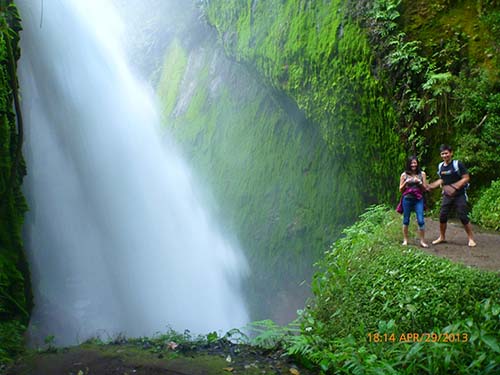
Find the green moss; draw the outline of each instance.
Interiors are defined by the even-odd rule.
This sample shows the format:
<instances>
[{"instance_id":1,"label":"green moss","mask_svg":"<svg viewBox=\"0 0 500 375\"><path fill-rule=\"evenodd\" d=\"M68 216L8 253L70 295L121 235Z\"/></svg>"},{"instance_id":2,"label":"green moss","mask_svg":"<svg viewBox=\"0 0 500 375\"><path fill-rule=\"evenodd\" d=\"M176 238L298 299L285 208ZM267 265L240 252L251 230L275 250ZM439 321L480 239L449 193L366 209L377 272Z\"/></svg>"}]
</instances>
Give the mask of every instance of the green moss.
<instances>
[{"instance_id":1,"label":"green moss","mask_svg":"<svg viewBox=\"0 0 500 375\"><path fill-rule=\"evenodd\" d=\"M157 93L163 109L162 115L169 114L173 111L175 103L179 93L180 82L187 64L187 57L184 50L180 45L178 40L174 40L166 53L160 79L158 85Z\"/></svg>"},{"instance_id":2,"label":"green moss","mask_svg":"<svg viewBox=\"0 0 500 375\"><path fill-rule=\"evenodd\" d=\"M365 192L366 201L389 201L392 196L375 181L383 181L384 187L391 178L385 171L401 168L401 151L418 154L423 162L434 166L438 160L437 146L444 142L454 144L466 159L474 160L474 154L462 134L476 132L481 119L487 115L484 127L496 128L497 107L471 107L471 101L460 92L470 89L471 82L477 82L473 90L484 93L487 88L496 88L500 79L498 24L500 10L496 1L435 1L376 0L364 2L321 2L285 1L229 2L214 0L206 4L204 9L210 22L216 27L229 55L252 66L273 86L289 95L310 120L319 127L333 154L346 164L354 178L364 168L375 168L369 192ZM473 144L488 144L486 136L480 133ZM481 175L487 172L480 165L471 164ZM489 183L480 176L479 187ZM477 78L488 76L488 83ZM495 93L493 89L485 94L491 96ZM495 171L492 179L500 177ZM351 160L354 152L358 160ZM448 77L445 82L437 77Z\"/></svg>"},{"instance_id":3,"label":"green moss","mask_svg":"<svg viewBox=\"0 0 500 375\"><path fill-rule=\"evenodd\" d=\"M322 135L329 147L329 152L343 163L354 180L354 185L363 190L364 201L389 199L393 194L385 189L378 189L377 184L370 182L377 180L390 181L389 171L401 161L396 129L397 119L390 103L384 99L384 87L372 73L373 55L365 32L353 21L348 19L342 2L336 1L318 3L297 1L279 2L253 2L253 7L234 2L211 1L206 9L209 19L216 27L225 43L226 51L237 59L251 64L275 87L286 92L297 104L312 124L320 127ZM370 169L369 182L370 189L364 189L365 184L355 180L363 169ZM221 18L224 13L230 13L230 17Z\"/></svg>"},{"instance_id":4,"label":"green moss","mask_svg":"<svg viewBox=\"0 0 500 375\"><path fill-rule=\"evenodd\" d=\"M11 1L1 1L0 6L0 113L1 120L0 135L0 365L8 361L23 349L23 340L22 335L29 318L29 313L31 302L28 267L24 255L21 235L24 213L27 209L25 201L21 191L21 184L25 171L23 161L18 159L19 135L16 125L16 118L13 110L14 92L13 84L17 85L15 77L16 72L11 63L19 57L17 53L18 32L20 27L17 11Z\"/></svg>"},{"instance_id":5,"label":"green moss","mask_svg":"<svg viewBox=\"0 0 500 375\"><path fill-rule=\"evenodd\" d=\"M229 234L235 232L246 253L253 273L248 290L252 300L266 298L268 309L273 310L276 303L272 302L283 289L296 290L301 281L310 277L313 262L332 239L336 237L341 226L353 219L352 211L359 207L359 195L340 183L346 172L341 166L336 166L325 142L319 132L287 98L281 97L255 80L243 67L228 61L218 52L200 48L191 52L198 60L210 62L210 68L202 64L188 66L183 73L181 92L167 120L167 125L182 145L204 184L209 186L217 204L212 208ZM260 312L255 316L268 317L274 311ZM306 293L303 287L297 294Z\"/></svg>"},{"instance_id":6,"label":"green moss","mask_svg":"<svg viewBox=\"0 0 500 375\"><path fill-rule=\"evenodd\" d=\"M198 354L189 356L163 351L159 359L157 354L132 345L98 345L84 344L77 347L67 348L59 352L31 352L23 356L15 368L16 374L23 375L29 375L41 371L52 371L69 369L67 362L74 362L73 367L76 372L84 373L86 366L92 363L94 368L100 369L112 366L125 369L132 368L144 371L185 373L190 374L204 374L223 375L228 373L223 369L230 366L223 356Z\"/></svg>"},{"instance_id":7,"label":"green moss","mask_svg":"<svg viewBox=\"0 0 500 375\"><path fill-rule=\"evenodd\" d=\"M442 0L431 3L424 1L403 1L402 14L404 29L411 39L422 41L423 47L426 54L435 56L440 64L457 69L464 68L458 65L470 60L476 67L488 70L498 70L498 66L493 63L494 59L488 56L492 51L498 49L498 39L494 29L487 22L493 13L500 11L494 1L457 1L451 2ZM460 60L455 62L457 66L451 67L452 60Z\"/></svg>"},{"instance_id":8,"label":"green moss","mask_svg":"<svg viewBox=\"0 0 500 375\"><path fill-rule=\"evenodd\" d=\"M357 24L347 19L341 2L262 1L211 1L205 10L210 21L216 26L226 51L237 61L244 62L244 66L235 65L220 56L220 51L208 52L200 46L185 53L190 55L186 68L174 74L173 82L182 82L175 105L169 98L164 104L168 124L207 183L219 205L215 208L230 233L236 233L248 256L253 275L251 292L256 299L263 295L270 300L282 289L295 290L299 282L310 277L312 265L331 240L337 237L342 227L350 223L370 203L393 200L397 184L397 171L402 163L401 147L394 128L397 122L392 106L383 97L383 86L372 71L373 57L366 34ZM170 68L167 63L164 68L171 73L178 64L174 62ZM158 91L170 90L161 86Z\"/></svg>"}]
</instances>

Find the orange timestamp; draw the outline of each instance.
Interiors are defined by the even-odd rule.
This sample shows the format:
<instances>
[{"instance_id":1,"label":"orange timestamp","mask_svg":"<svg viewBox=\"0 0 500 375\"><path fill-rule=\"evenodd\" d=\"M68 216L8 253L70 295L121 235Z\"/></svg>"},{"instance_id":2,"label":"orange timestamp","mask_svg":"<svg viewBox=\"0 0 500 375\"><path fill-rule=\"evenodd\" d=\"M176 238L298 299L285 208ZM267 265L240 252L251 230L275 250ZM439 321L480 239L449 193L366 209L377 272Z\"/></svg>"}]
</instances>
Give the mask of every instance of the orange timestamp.
<instances>
[{"instance_id":1,"label":"orange timestamp","mask_svg":"<svg viewBox=\"0 0 500 375\"><path fill-rule=\"evenodd\" d=\"M367 339L369 342L378 343L391 342L393 343L398 342L415 343L413 342L448 343L469 342L469 333L420 333L412 332L402 333L398 335L394 333L367 333Z\"/></svg>"}]
</instances>

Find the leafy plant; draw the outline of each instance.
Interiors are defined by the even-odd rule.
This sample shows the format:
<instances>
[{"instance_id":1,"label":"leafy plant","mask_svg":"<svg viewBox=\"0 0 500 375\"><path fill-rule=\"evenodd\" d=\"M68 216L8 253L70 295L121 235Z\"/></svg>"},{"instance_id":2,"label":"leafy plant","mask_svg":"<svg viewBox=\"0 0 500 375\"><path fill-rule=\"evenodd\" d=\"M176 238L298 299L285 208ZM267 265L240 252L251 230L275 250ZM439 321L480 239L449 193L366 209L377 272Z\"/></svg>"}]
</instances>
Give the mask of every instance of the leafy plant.
<instances>
[{"instance_id":1,"label":"leafy plant","mask_svg":"<svg viewBox=\"0 0 500 375\"><path fill-rule=\"evenodd\" d=\"M289 339L292 334L300 332L300 330L296 323L292 323L286 326L280 326L271 320L262 320L249 323L247 327L250 333L250 345L256 346L263 349L276 349L284 345Z\"/></svg>"},{"instance_id":2,"label":"leafy plant","mask_svg":"<svg viewBox=\"0 0 500 375\"><path fill-rule=\"evenodd\" d=\"M500 180L492 182L491 186L484 191L479 199L473 207L471 215L472 220L485 227L500 230Z\"/></svg>"},{"instance_id":3,"label":"leafy plant","mask_svg":"<svg viewBox=\"0 0 500 375\"><path fill-rule=\"evenodd\" d=\"M49 335L44 338L44 343L46 346L46 347L45 351L50 352L57 352L57 348L55 345L55 336L53 335Z\"/></svg>"},{"instance_id":4,"label":"leafy plant","mask_svg":"<svg viewBox=\"0 0 500 375\"><path fill-rule=\"evenodd\" d=\"M22 332L27 328L18 321L0 322L0 370L2 364L6 364L12 361L13 358L24 351L24 340L22 336Z\"/></svg>"},{"instance_id":5,"label":"leafy plant","mask_svg":"<svg viewBox=\"0 0 500 375\"><path fill-rule=\"evenodd\" d=\"M455 115L460 133L464 135L456 151L467 164L476 186L483 187L489 186L491 182L500 178L500 155L498 151L498 139L500 139L500 82L494 78L483 72L474 74L474 78L460 76L461 85L455 94L462 105Z\"/></svg>"}]
</instances>

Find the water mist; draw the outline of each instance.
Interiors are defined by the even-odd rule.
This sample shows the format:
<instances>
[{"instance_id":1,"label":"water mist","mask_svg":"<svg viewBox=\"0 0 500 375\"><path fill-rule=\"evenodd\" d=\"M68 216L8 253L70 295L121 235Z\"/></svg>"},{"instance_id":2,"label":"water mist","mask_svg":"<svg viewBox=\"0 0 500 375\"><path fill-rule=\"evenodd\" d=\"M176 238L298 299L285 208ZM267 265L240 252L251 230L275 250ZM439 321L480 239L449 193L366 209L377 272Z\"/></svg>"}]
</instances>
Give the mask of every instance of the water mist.
<instances>
[{"instance_id":1,"label":"water mist","mask_svg":"<svg viewBox=\"0 0 500 375\"><path fill-rule=\"evenodd\" d=\"M23 21L21 40L22 55L19 70L26 133L25 154L29 171L24 186L30 208L25 225L25 240L31 267L35 300L30 332L35 341L54 334L57 345L73 344L94 336L106 338L122 333L128 336L151 335L168 327L200 333L243 326L248 318L238 287L246 270L246 264L239 250L223 236L202 206L188 169L165 134L160 133L158 114L150 88L135 78L127 65L120 39L124 28L109 0L53 0L44 2L23 0L17 1Z\"/></svg>"}]
</instances>

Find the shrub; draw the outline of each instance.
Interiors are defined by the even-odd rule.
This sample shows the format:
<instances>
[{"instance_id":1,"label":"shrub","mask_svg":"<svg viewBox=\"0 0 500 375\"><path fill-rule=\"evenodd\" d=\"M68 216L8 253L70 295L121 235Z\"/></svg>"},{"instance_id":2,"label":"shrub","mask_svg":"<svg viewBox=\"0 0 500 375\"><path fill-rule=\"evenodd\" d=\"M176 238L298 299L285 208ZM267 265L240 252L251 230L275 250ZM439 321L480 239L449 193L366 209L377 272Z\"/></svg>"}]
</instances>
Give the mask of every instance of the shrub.
<instances>
[{"instance_id":1,"label":"shrub","mask_svg":"<svg viewBox=\"0 0 500 375\"><path fill-rule=\"evenodd\" d=\"M11 362L12 358L24 351L24 340L22 335L25 329L25 327L18 321L9 321L5 322L0 322L0 366L7 363Z\"/></svg>"},{"instance_id":2,"label":"shrub","mask_svg":"<svg viewBox=\"0 0 500 375\"><path fill-rule=\"evenodd\" d=\"M492 182L490 187L486 189L474 206L471 215L473 221L485 227L500 230L500 180Z\"/></svg>"}]
</instances>

